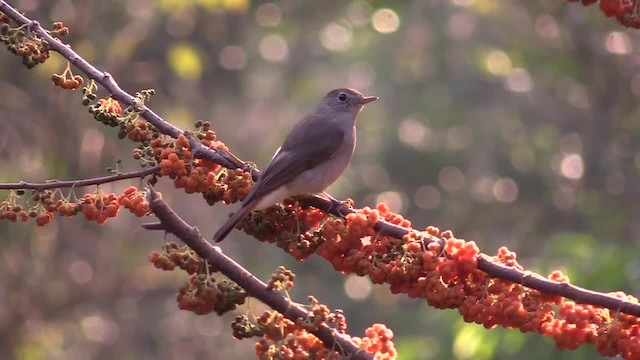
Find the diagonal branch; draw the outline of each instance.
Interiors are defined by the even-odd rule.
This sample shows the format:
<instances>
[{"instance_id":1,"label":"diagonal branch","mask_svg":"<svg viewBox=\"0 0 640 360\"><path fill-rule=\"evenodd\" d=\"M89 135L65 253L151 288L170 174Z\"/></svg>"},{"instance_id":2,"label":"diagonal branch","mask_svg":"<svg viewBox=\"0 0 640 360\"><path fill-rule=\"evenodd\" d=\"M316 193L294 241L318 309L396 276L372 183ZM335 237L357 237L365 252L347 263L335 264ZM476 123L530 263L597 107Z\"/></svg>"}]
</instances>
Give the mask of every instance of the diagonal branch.
<instances>
[{"instance_id":1,"label":"diagonal branch","mask_svg":"<svg viewBox=\"0 0 640 360\"><path fill-rule=\"evenodd\" d=\"M267 285L222 252L220 248L213 246L201 236L197 228L191 226L179 217L158 195L154 188L150 186L148 202L151 210L160 221L163 229L179 238L200 256L248 292L252 296L265 303L294 322L299 318L309 319L309 312L291 301L280 293L268 289ZM339 349L351 359L373 359L373 357L360 349L345 337L325 325L321 325L319 329L311 332L323 342L327 349Z\"/></svg>"}]
</instances>

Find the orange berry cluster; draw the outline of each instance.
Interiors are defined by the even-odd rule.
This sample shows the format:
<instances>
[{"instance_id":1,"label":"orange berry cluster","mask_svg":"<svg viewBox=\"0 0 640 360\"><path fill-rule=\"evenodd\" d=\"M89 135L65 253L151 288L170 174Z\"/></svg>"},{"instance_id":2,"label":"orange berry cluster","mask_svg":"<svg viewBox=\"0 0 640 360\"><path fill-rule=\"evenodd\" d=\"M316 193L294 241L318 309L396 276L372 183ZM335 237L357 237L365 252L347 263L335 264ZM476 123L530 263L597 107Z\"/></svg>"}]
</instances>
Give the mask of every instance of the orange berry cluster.
<instances>
[{"instance_id":1,"label":"orange berry cluster","mask_svg":"<svg viewBox=\"0 0 640 360\"><path fill-rule=\"evenodd\" d=\"M455 238L451 231L440 232L438 228L432 226L422 233L411 231L400 240L376 234L373 228L380 218L407 226L407 221L389 212L385 205L380 205L375 209L365 208L347 216L346 221L335 219L327 220L322 227L323 243L316 252L331 262L335 269L342 272L369 276L373 283L388 283L392 293L404 293L413 298L424 298L432 306L439 308L457 308L465 321L481 324L487 328L498 326L518 329L524 332L535 332L552 337L559 348L573 349L585 343L594 343L601 354L609 356L621 356L626 359L640 358L640 320L634 316L619 314L612 320L608 310L590 305L578 305L559 296L540 292L509 281L491 277L477 269L477 259L481 255L475 243ZM502 246L492 261L517 269L522 270L516 259L516 254ZM568 278L559 271L554 271L548 278L558 282L568 282ZM619 293L618 297L637 303L635 298Z\"/></svg>"},{"instance_id":2,"label":"orange berry cluster","mask_svg":"<svg viewBox=\"0 0 640 360\"><path fill-rule=\"evenodd\" d=\"M120 209L120 205L118 201L118 196L114 193L105 194L101 193L90 193L84 195L79 201L82 205L82 212L88 221L95 221L99 224L104 224L110 218L115 218L118 214Z\"/></svg>"},{"instance_id":3,"label":"orange berry cluster","mask_svg":"<svg viewBox=\"0 0 640 360\"><path fill-rule=\"evenodd\" d=\"M219 315L235 310L237 305L241 305L245 302L247 293L235 283L225 279L215 279L209 275L201 273L202 274L192 274L188 282L179 289L176 300L180 309L194 312L195 314L202 315L210 313L214 311Z\"/></svg>"},{"instance_id":4,"label":"orange berry cluster","mask_svg":"<svg viewBox=\"0 0 640 360\"><path fill-rule=\"evenodd\" d=\"M190 150L189 140L182 133L173 143L167 144L157 141L151 141L152 154L158 157L162 175L173 179L175 188L184 188L186 193L202 193L206 201L211 205L219 201L231 203L244 199L249 192L253 184L250 174L238 169L232 170L222 169L220 165L204 159L194 159L193 155ZM214 132L210 129L202 133L197 133L196 136L203 145L212 148L218 147L226 149L225 145L216 140ZM138 156L144 156L139 149ZM209 123L205 122L207 128Z\"/></svg>"},{"instance_id":5,"label":"orange berry cluster","mask_svg":"<svg viewBox=\"0 0 640 360\"><path fill-rule=\"evenodd\" d=\"M73 90L80 88L84 82L83 76L77 75L70 77L72 78L67 78L66 71L63 75L55 74L52 75L51 79L54 85L58 86L64 89Z\"/></svg>"},{"instance_id":6,"label":"orange berry cluster","mask_svg":"<svg viewBox=\"0 0 640 360\"><path fill-rule=\"evenodd\" d=\"M80 206L74 203L70 203L64 199L55 200L53 191L49 190L37 191L33 190L28 202L35 203L29 208L25 208L21 205L17 204L17 200L21 196L25 194L25 190L19 190L14 193L12 191L8 198L0 203L0 220L5 219L14 222L18 220L25 222L31 218L35 218L37 226L43 226L50 222L53 218L53 214L57 213L62 216L74 216L80 210Z\"/></svg>"},{"instance_id":7,"label":"orange berry cluster","mask_svg":"<svg viewBox=\"0 0 640 360\"><path fill-rule=\"evenodd\" d=\"M97 104L91 105L88 106L88 110L93 116L96 120L106 125L111 127L115 127L119 125L122 121L120 117L122 110L120 103L116 100L110 97L103 99L99 99Z\"/></svg>"},{"instance_id":8,"label":"orange berry cluster","mask_svg":"<svg viewBox=\"0 0 640 360\"><path fill-rule=\"evenodd\" d=\"M215 268L206 262L187 246L180 246L174 242L163 243L163 252L153 251L149 254L148 259L157 268L169 271L179 268L190 274L189 280L179 289L176 300L180 309L192 311L200 315L214 311L220 315L235 309L237 305L243 304L247 296L246 292L236 284L223 278L215 279L211 274L216 272Z\"/></svg>"},{"instance_id":9,"label":"orange berry cluster","mask_svg":"<svg viewBox=\"0 0 640 360\"><path fill-rule=\"evenodd\" d=\"M393 336L393 332L383 324L375 324L365 330L365 337L359 338L354 337L352 339L360 348L373 355L375 360L389 360L397 358L398 354L392 341Z\"/></svg>"},{"instance_id":10,"label":"orange berry cluster","mask_svg":"<svg viewBox=\"0 0 640 360\"><path fill-rule=\"evenodd\" d=\"M593 4L598 3L601 11L608 17L615 17L622 25L636 29L640 28L639 0L567 0L570 2L581 2L585 7Z\"/></svg>"},{"instance_id":11,"label":"orange berry cluster","mask_svg":"<svg viewBox=\"0 0 640 360\"><path fill-rule=\"evenodd\" d=\"M11 192L8 198L0 203L0 220L8 220L14 222L18 220L23 221L34 218L39 227L51 222L54 214L65 217L71 217L80 213L84 214L87 220L94 221L103 225L108 219L116 217L119 212L121 205L128 209L138 217L144 216L149 213L149 207L144 193L138 191L137 187L129 186L120 196L113 193L106 194L102 193L92 193L86 194L75 202L71 201L64 197L55 199L60 195L60 191L45 190L39 191L34 190L29 198L28 203L32 203L32 207L26 208L16 203L18 198L24 194L25 190L19 190L15 193Z\"/></svg>"},{"instance_id":12,"label":"orange berry cluster","mask_svg":"<svg viewBox=\"0 0 640 360\"><path fill-rule=\"evenodd\" d=\"M126 188L120 196L118 196L118 203L127 209L138 217L140 217L151 214L148 202L147 204L145 193L141 192L134 186L129 186L131 187ZM162 195L159 191L158 194L161 198Z\"/></svg>"},{"instance_id":13,"label":"orange berry cluster","mask_svg":"<svg viewBox=\"0 0 640 360\"><path fill-rule=\"evenodd\" d=\"M326 213L313 207L302 208L296 198L290 198L284 200L280 203L260 211L255 211L246 216L237 226L248 234L263 242L274 243L294 257L296 260L300 261L315 253L317 248L325 241L322 235L321 226L331 216Z\"/></svg>"},{"instance_id":14,"label":"orange berry cluster","mask_svg":"<svg viewBox=\"0 0 640 360\"><path fill-rule=\"evenodd\" d=\"M171 271L178 267L191 275L199 272L204 269L205 263L203 259L199 257L196 253L187 246L180 246L175 242L167 242L163 244L163 249L162 253L156 250L153 251L149 254L148 259L157 268L164 270ZM210 267L209 271L213 272L215 270Z\"/></svg>"},{"instance_id":15,"label":"orange berry cluster","mask_svg":"<svg viewBox=\"0 0 640 360\"><path fill-rule=\"evenodd\" d=\"M254 337L262 337L255 345L256 356L261 359L339 359L344 357L336 351L327 349L319 338L311 333L322 325L332 325L338 333L344 334L346 330L346 320L342 312L338 310L331 312L326 305L321 304L314 297L309 297L311 304L311 311L309 319L305 320L301 319L294 321L286 318L278 312L267 310L253 323L245 316L237 316L232 325L234 336L239 339ZM392 340L394 334L382 324L375 324L366 330L365 337L354 337L349 339L376 359L394 359L398 356Z\"/></svg>"},{"instance_id":16,"label":"orange berry cluster","mask_svg":"<svg viewBox=\"0 0 640 360\"><path fill-rule=\"evenodd\" d=\"M295 274L291 270L287 269L283 266L279 266L276 270L276 273L272 275L268 284L268 290L274 290L274 289L278 291L283 290L289 290L293 288L295 279Z\"/></svg>"},{"instance_id":17,"label":"orange berry cluster","mask_svg":"<svg viewBox=\"0 0 640 360\"><path fill-rule=\"evenodd\" d=\"M22 63L30 69L41 63L45 62L50 57L50 48L48 42L38 36L35 32L22 30L26 26L24 25L13 29L10 25L11 20L6 14L0 13L0 40L6 45L8 50L17 55L22 57ZM63 36L69 34L69 29L60 22L55 22L52 29L49 33L54 36Z\"/></svg>"},{"instance_id":18,"label":"orange berry cluster","mask_svg":"<svg viewBox=\"0 0 640 360\"><path fill-rule=\"evenodd\" d=\"M25 222L32 218L35 218L37 226L44 226L52 220L53 216L51 212L45 210L41 211L24 209L21 205L12 204L8 201L4 201L0 203L0 220L7 220L11 222L17 222L19 219L21 222Z\"/></svg>"}]
</instances>

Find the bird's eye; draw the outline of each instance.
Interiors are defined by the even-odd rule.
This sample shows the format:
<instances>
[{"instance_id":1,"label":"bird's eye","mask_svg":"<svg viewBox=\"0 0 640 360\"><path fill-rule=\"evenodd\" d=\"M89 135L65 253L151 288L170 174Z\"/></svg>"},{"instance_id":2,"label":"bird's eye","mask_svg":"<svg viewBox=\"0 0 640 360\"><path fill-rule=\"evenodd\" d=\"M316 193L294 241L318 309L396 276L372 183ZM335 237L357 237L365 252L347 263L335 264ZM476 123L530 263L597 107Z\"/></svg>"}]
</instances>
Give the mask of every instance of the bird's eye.
<instances>
[{"instance_id":1,"label":"bird's eye","mask_svg":"<svg viewBox=\"0 0 640 360\"><path fill-rule=\"evenodd\" d=\"M338 99L342 102L346 101L347 97L348 96L344 93L340 93L338 96Z\"/></svg>"}]
</instances>

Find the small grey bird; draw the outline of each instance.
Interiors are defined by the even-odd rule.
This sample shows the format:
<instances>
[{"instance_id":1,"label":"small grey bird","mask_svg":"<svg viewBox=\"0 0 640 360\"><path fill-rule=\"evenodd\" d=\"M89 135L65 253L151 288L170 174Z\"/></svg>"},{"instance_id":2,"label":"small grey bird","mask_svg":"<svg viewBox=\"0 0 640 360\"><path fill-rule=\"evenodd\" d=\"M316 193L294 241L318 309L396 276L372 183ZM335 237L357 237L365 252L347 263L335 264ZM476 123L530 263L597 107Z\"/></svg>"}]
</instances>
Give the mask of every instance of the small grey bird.
<instances>
[{"instance_id":1,"label":"small grey bird","mask_svg":"<svg viewBox=\"0 0 640 360\"><path fill-rule=\"evenodd\" d=\"M222 241L235 226L241 220L251 211L264 209L291 196L323 193L328 197L324 190L330 185L344 172L354 152L356 141L355 120L363 106L379 98L375 96L366 97L354 89L342 88L330 91L310 114L306 116L289 132L282 145L276 152L259 179L242 203L240 209L214 234L214 242Z\"/></svg>"}]
</instances>

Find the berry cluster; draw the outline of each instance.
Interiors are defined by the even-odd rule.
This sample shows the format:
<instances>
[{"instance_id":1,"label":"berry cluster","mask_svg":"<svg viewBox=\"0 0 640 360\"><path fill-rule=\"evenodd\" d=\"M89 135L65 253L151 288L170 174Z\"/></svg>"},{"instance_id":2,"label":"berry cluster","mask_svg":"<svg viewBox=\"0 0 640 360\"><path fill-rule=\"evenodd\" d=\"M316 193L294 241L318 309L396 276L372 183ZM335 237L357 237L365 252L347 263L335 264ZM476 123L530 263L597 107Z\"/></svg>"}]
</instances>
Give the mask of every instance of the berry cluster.
<instances>
[{"instance_id":1,"label":"berry cluster","mask_svg":"<svg viewBox=\"0 0 640 360\"><path fill-rule=\"evenodd\" d=\"M235 310L237 305L244 304L247 296L246 292L235 283L225 279L216 279L209 275L200 273L191 275L190 280L179 289L176 300L180 309L191 311L199 315L207 314L214 311L219 315Z\"/></svg>"},{"instance_id":2,"label":"berry cluster","mask_svg":"<svg viewBox=\"0 0 640 360\"><path fill-rule=\"evenodd\" d=\"M110 97L103 99L99 99L97 104L92 105L88 105L88 111L93 115L94 119L106 125L111 127L115 127L119 125L122 121L120 117L122 110L121 106L118 101ZM83 98L83 103L87 102Z\"/></svg>"},{"instance_id":3,"label":"berry cluster","mask_svg":"<svg viewBox=\"0 0 640 360\"><path fill-rule=\"evenodd\" d=\"M222 169L220 165L211 162L205 159L195 159L190 149L190 143L186 136L182 134L172 143L164 143L159 139L151 142L151 155L157 156L161 171L161 175L166 176L174 180L174 187L184 189L186 193L202 193L206 201L211 205L220 201L231 203L244 199L249 192L253 184L250 174L238 169L234 170ZM215 133L209 129L210 123L204 122L203 128L208 129L195 134L202 144L210 148L216 148L227 149L224 144L216 140ZM146 151L142 149L137 149L133 156L143 157Z\"/></svg>"},{"instance_id":4,"label":"berry cluster","mask_svg":"<svg viewBox=\"0 0 640 360\"><path fill-rule=\"evenodd\" d=\"M559 348L573 349L585 343L594 343L601 354L609 356L619 355L626 359L640 358L640 320L634 316L618 314L613 317L609 310L589 305L579 305L553 294L546 294L509 281L491 277L476 268L480 253L475 243L456 238L451 231L442 231L432 226L421 232L412 231L400 240L376 234L373 228L379 219L406 224L406 220L390 213L384 204L374 209L363 209L347 216L346 220L328 219L322 227L323 243L316 252L331 262L335 269L342 272L369 276L373 283L388 283L392 293L404 293L413 298L424 298L432 306L439 308L457 308L465 321L481 324L487 328L499 326L518 329L524 332L535 332L552 337ZM491 260L509 267L522 270L516 259L516 255L503 246ZM555 271L548 277L554 281L568 283L568 278L559 271ZM637 299L618 292L617 297L636 303Z\"/></svg>"},{"instance_id":5,"label":"berry cluster","mask_svg":"<svg viewBox=\"0 0 640 360\"><path fill-rule=\"evenodd\" d=\"M141 192L134 186L129 186L131 187L126 188L120 196L118 196L118 203L127 209L138 217L140 217L151 214L148 202L147 204L145 193ZM161 197L162 196L160 192L157 194Z\"/></svg>"},{"instance_id":6,"label":"berry cluster","mask_svg":"<svg viewBox=\"0 0 640 360\"><path fill-rule=\"evenodd\" d=\"M276 270L276 273L272 275L268 284L268 290L274 290L274 289L278 291L283 290L287 291L293 288L295 279L295 274L291 270L287 269L283 266L279 266Z\"/></svg>"},{"instance_id":7,"label":"berry cluster","mask_svg":"<svg viewBox=\"0 0 640 360\"><path fill-rule=\"evenodd\" d=\"M21 56L23 64L29 69L35 67L37 64L45 62L50 56L50 47L47 41L41 38L34 32L28 30L25 25L14 28L10 27L11 19L6 14L0 13L0 39L7 47L7 49L16 55ZM60 22L53 23L53 30L48 32L55 37L61 37L69 34L69 29Z\"/></svg>"},{"instance_id":8,"label":"berry cluster","mask_svg":"<svg viewBox=\"0 0 640 360\"><path fill-rule=\"evenodd\" d=\"M171 271L177 267L190 274L190 278L179 290L176 299L180 309L192 311L200 315L214 311L220 315L233 310L239 305L244 303L247 295L245 291L236 284L228 280L220 278L216 279L211 274L217 271L209 264L208 264L192 250L186 246L180 246L174 242L164 243L162 252L152 251L147 258L156 268Z\"/></svg>"},{"instance_id":9,"label":"berry cluster","mask_svg":"<svg viewBox=\"0 0 640 360\"><path fill-rule=\"evenodd\" d=\"M78 75L74 75L67 79L67 71L62 74L53 74L51 79L54 85L58 86L64 89L73 90L80 88L84 82L83 76Z\"/></svg>"},{"instance_id":10,"label":"berry cluster","mask_svg":"<svg viewBox=\"0 0 640 360\"><path fill-rule=\"evenodd\" d=\"M53 218L53 214L48 211L26 210L20 205L11 204L6 201L0 202L0 220L7 220L13 222L20 220L22 222L26 222L31 218L35 218L37 226L43 226L50 222Z\"/></svg>"},{"instance_id":11,"label":"berry cluster","mask_svg":"<svg viewBox=\"0 0 640 360\"><path fill-rule=\"evenodd\" d=\"M191 275L199 272L204 269L205 263L203 259L198 256L195 252L186 246L180 246L174 242L168 242L163 244L163 249L162 253L155 250L149 254L148 259L157 268L169 271L173 270L177 267ZM213 268L209 267L208 271L213 272Z\"/></svg>"},{"instance_id":12,"label":"berry cluster","mask_svg":"<svg viewBox=\"0 0 640 360\"><path fill-rule=\"evenodd\" d=\"M21 196L25 194L25 190L19 190L15 192L10 192L8 198L0 203L0 220L17 221L25 221L34 218L39 227L51 222L54 214L65 217L71 217L80 213L84 214L87 220L94 221L103 225L108 219L116 217L122 205L139 217L147 215L150 211L143 192L139 192L136 187L130 186L122 194L118 195L114 193L105 194L100 192L84 194L80 199L73 201L63 196L59 190L54 191L50 190L33 191L27 201L28 207L18 204Z\"/></svg>"},{"instance_id":13,"label":"berry cluster","mask_svg":"<svg viewBox=\"0 0 640 360\"><path fill-rule=\"evenodd\" d=\"M347 326L346 320L341 310L331 312L326 305L321 304L314 297L309 297L311 308L309 319L305 320L301 319L294 321L286 318L278 312L267 310L254 323L245 315L238 315L232 324L234 337L239 339L255 337L262 337L255 345L256 355L262 359L338 359L342 356L336 351L328 349L312 332L321 326L328 325L332 327L339 333L344 334ZM395 359L397 355L392 339L394 334L382 324L375 324L366 330L364 338L356 337L349 339L376 359Z\"/></svg>"},{"instance_id":14,"label":"berry cluster","mask_svg":"<svg viewBox=\"0 0 640 360\"><path fill-rule=\"evenodd\" d=\"M413 298L422 298L435 308L457 308L466 321L481 324L487 328L498 326L519 329L524 332L535 332L552 337L559 348L574 348L585 343L595 343L602 355L620 355L628 360L640 356L640 320L632 316L619 314L612 320L608 310L589 305L578 305L559 296L540 292L509 281L490 277L476 268L480 252L475 243L456 238L451 231L442 231L432 225L423 232L411 231L401 240L377 234L374 227L380 219L408 227L410 223L381 204L375 209L365 208L347 216L346 220L324 217L301 208L294 199L287 199L282 204L249 215L240 225L245 231L262 241L274 242L298 258L300 254L294 251L304 238L312 235L318 244L317 253L330 261L337 271L369 276L373 283L388 283L392 293L404 293ZM491 260L515 269L522 270L516 259L516 254L503 246ZM568 283L568 278L559 271L553 271L549 277L553 281ZM634 302L638 300L620 293L619 297ZM261 351L275 351L273 345L267 348L260 347Z\"/></svg>"},{"instance_id":15,"label":"berry cluster","mask_svg":"<svg viewBox=\"0 0 640 360\"><path fill-rule=\"evenodd\" d=\"M99 224L104 224L110 218L115 218L118 214L120 209L120 205L118 201L118 196L114 193L105 194L103 193L91 193L89 194L85 194L79 201L82 205L82 212L88 221L95 221Z\"/></svg>"},{"instance_id":16,"label":"berry cluster","mask_svg":"<svg viewBox=\"0 0 640 360\"><path fill-rule=\"evenodd\" d=\"M599 9L608 17L615 17L622 25L636 29L640 28L640 0L567 0L570 2L581 2L585 7L599 2Z\"/></svg>"},{"instance_id":17,"label":"berry cluster","mask_svg":"<svg viewBox=\"0 0 640 360\"><path fill-rule=\"evenodd\" d=\"M296 198L288 198L281 203L260 211L255 211L246 216L237 226L249 234L261 241L272 243L286 251L299 261L304 259L315 253L319 246L324 243L325 239L322 235L322 224L326 224L329 218L328 214L312 207L302 208Z\"/></svg>"}]
</instances>

